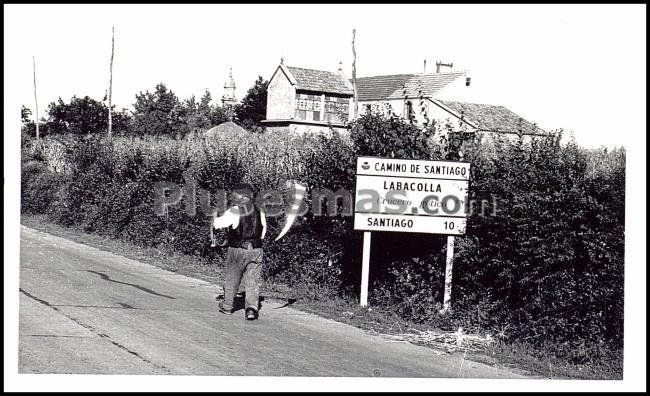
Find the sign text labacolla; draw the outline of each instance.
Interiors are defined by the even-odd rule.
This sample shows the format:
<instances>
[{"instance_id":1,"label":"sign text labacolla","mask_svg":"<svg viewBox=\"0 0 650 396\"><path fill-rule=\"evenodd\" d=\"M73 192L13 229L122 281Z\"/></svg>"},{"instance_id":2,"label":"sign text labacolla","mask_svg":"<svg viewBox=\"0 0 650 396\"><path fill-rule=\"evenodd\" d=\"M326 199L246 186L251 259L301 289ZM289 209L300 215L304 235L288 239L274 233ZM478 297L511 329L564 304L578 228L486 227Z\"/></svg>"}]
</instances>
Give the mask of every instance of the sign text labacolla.
<instances>
[{"instance_id":1,"label":"sign text labacolla","mask_svg":"<svg viewBox=\"0 0 650 396\"><path fill-rule=\"evenodd\" d=\"M355 213L354 225L356 230L373 231L389 231L460 235L465 233L467 213L470 164L466 162L392 159L372 157L359 157L357 161L356 178Z\"/></svg>"}]
</instances>

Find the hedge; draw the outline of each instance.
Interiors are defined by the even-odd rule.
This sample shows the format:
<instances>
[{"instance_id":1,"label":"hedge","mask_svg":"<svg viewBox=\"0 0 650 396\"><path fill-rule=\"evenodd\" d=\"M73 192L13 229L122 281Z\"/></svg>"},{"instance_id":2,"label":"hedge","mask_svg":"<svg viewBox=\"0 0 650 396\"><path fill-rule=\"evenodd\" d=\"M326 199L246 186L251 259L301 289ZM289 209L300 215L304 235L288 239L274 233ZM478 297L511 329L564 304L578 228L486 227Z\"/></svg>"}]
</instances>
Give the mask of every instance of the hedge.
<instances>
[{"instance_id":1,"label":"hedge","mask_svg":"<svg viewBox=\"0 0 650 396\"><path fill-rule=\"evenodd\" d=\"M498 332L509 339L537 345L556 345L558 354L578 363L623 347L623 317L625 151L584 150L571 141L561 145L559 136L464 139L460 144L438 126L422 129L391 116L365 115L353 123L349 136L294 136L280 133L244 134L182 140L167 138L117 138L97 137L65 141L69 171L55 174L47 168L43 150L23 150L22 213L45 213L52 221L148 246L210 257L219 265L223 255L208 245L209 215L199 211L196 216L186 214L182 203L162 217L153 208L154 183L164 181L187 185L191 179L200 188L215 193L240 181L252 182L258 189L281 188L287 179L298 179L313 188L354 189L355 158L364 155L419 159L462 159L471 162L470 200L490 202L487 216L476 211L468 220L467 234L456 239L452 314L439 314L444 278L444 236L394 233L373 233L370 304L393 310L407 319L451 329L460 326L479 331ZM361 234L353 230L351 217L314 216L311 212L298 220L287 236L277 243L265 241L265 279L284 282L306 297L315 299L359 292ZM271 218L269 235L277 235L282 218ZM39 144L61 144L53 138Z\"/></svg>"}]
</instances>

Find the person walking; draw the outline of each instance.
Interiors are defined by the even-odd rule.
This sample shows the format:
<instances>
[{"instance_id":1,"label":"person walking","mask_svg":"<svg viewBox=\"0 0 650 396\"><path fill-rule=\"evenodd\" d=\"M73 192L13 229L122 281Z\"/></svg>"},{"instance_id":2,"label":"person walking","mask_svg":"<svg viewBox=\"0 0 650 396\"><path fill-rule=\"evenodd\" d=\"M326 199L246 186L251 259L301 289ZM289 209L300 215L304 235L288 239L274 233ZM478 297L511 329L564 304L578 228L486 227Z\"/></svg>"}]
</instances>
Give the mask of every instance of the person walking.
<instances>
[{"instance_id":1,"label":"person walking","mask_svg":"<svg viewBox=\"0 0 650 396\"><path fill-rule=\"evenodd\" d=\"M220 216L214 218L212 226L216 229L227 228L227 244L228 248L225 260L224 300L218 303L220 313L232 314L236 295L242 281L245 291L245 319L250 320L257 320L259 315L259 289L261 281L261 274L263 254L262 242L266 233L266 218L263 210L254 206L254 199L255 195L253 186L247 183L240 183L235 186L231 194L231 198L233 205Z\"/></svg>"}]
</instances>

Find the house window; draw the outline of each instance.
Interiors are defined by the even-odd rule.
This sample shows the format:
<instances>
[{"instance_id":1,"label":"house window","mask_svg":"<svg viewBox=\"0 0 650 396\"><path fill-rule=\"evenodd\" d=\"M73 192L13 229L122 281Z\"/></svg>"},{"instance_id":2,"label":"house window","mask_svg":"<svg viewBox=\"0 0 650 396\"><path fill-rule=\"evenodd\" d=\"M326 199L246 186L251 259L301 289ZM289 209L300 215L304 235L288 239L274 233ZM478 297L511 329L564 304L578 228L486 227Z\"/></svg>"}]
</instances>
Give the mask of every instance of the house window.
<instances>
[{"instance_id":1,"label":"house window","mask_svg":"<svg viewBox=\"0 0 650 396\"><path fill-rule=\"evenodd\" d=\"M348 120L349 112L349 98L345 97L325 96L325 121L331 122L342 123L346 122Z\"/></svg>"},{"instance_id":2,"label":"house window","mask_svg":"<svg viewBox=\"0 0 650 396\"><path fill-rule=\"evenodd\" d=\"M320 112L321 108L321 95L306 94L302 93L296 93L296 110L316 111Z\"/></svg>"},{"instance_id":3,"label":"house window","mask_svg":"<svg viewBox=\"0 0 650 396\"><path fill-rule=\"evenodd\" d=\"M295 112L295 117L296 119L305 120L306 118L306 110L302 110L296 109Z\"/></svg>"},{"instance_id":4,"label":"house window","mask_svg":"<svg viewBox=\"0 0 650 396\"><path fill-rule=\"evenodd\" d=\"M411 121L414 117L413 110L413 105L411 101L406 101L405 105L404 116L407 120Z\"/></svg>"}]
</instances>

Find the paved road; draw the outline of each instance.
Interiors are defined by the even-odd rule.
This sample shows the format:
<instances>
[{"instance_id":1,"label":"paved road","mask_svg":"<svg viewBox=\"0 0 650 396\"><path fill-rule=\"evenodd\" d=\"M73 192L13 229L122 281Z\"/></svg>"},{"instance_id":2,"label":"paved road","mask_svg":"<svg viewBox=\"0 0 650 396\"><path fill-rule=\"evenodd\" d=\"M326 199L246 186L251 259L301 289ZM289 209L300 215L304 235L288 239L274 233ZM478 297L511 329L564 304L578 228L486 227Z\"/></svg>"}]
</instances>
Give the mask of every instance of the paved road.
<instances>
[{"instance_id":1,"label":"paved road","mask_svg":"<svg viewBox=\"0 0 650 396\"><path fill-rule=\"evenodd\" d=\"M228 317L217 312L214 297L222 288L204 281L183 276L114 254L21 226L21 247L19 329L19 373L235 375L282 376L338 376L520 378L516 374L465 360L460 356L438 355L429 349L405 343L388 342L384 338L367 334L360 329L282 306L280 302L265 302L259 321L245 321L242 310Z\"/></svg>"}]
</instances>

